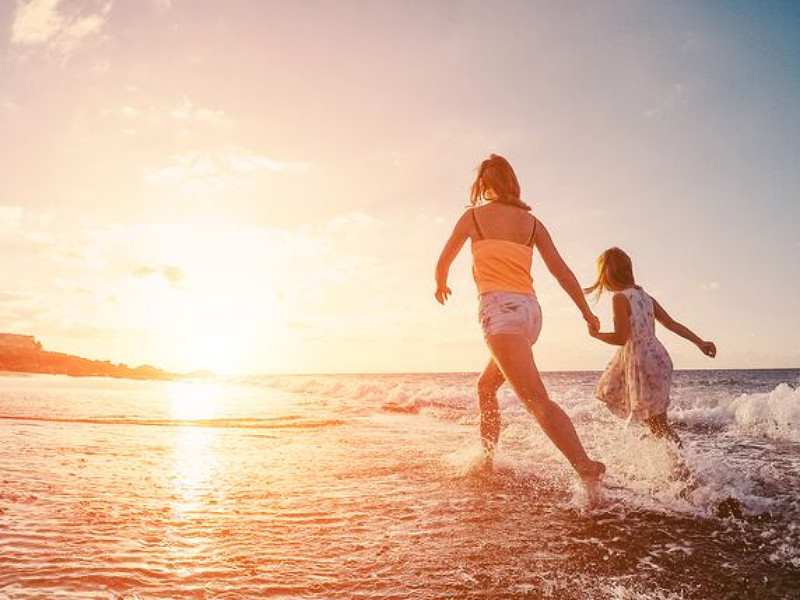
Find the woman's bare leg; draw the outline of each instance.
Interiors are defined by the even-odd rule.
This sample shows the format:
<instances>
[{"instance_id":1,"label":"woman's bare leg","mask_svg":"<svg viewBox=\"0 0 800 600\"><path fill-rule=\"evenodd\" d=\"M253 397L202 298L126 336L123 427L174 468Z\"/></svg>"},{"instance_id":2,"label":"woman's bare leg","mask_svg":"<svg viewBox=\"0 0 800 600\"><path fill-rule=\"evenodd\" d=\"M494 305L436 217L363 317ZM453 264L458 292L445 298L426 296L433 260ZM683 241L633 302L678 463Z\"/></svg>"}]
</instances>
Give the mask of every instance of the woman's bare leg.
<instances>
[{"instance_id":1,"label":"woman's bare leg","mask_svg":"<svg viewBox=\"0 0 800 600\"><path fill-rule=\"evenodd\" d=\"M560 407L550 400L534 361L530 346L524 336L513 334L497 334L488 337L488 344L498 367L526 407L535 417L546 434L564 455L582 478L589 481L596 480L605 470L603 463L591 460L586 453L570 419Z\"/></svg>"},{"instance_id":2,"label":"woman's bare leg","mask_svg":"<svg viewBox=\"0 0 800 600\"><path fill-rule=\"evenodd\" d=\"M497 392L505 380L502 373L494 360L490 358L489 362L478 379L477 388L481 418L480 430L483 447L488 454L492 453L498 443L500 432L500 415L497 397Z\"/></svg>"}]
</instances>

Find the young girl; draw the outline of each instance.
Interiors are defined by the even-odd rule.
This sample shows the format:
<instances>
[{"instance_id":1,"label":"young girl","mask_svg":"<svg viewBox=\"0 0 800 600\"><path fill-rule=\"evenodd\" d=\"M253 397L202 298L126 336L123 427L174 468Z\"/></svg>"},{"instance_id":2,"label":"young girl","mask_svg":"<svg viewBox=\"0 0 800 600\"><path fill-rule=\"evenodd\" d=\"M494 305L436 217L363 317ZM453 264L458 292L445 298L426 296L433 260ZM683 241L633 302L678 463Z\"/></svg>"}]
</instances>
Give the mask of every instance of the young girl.
<instances>
[{"instance_id":1,"label":"young girl","mask_svg":"<svg viewBox=\"0 0 800 600\"><path fill-rule=\"evenodd\" d=\"M668 423L666 413L668 406L673 366L667 351L655 336L654 320L658 320L664 327L692 342L706 355L713 358L717 353L714 343L703 340L685 326L673 320L660 305L635 282L631 260L625 252L615 247L604 251L597 260L598 276L594 284L584 290L586 294L596 292L598 297L605 289L613 293L614 332L589 331L591 335L609 344L621 346L603 373L597 386L596 395L615 415L637 422L645 422L656 437L665 437L680 446L680 439Z\"/></svg>"}]
</instances>

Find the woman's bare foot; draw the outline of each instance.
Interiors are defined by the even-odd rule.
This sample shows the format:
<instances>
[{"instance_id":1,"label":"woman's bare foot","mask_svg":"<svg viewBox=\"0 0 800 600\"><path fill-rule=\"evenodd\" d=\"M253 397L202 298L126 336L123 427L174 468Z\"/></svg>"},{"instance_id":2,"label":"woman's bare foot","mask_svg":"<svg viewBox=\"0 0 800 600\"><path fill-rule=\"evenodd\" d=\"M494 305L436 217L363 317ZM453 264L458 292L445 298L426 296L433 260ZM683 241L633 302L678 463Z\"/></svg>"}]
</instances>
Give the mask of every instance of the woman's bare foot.
<instances>
[{"instance_id":1,"label":"woman's bare foot","mask_svg":"<svg viewBox=\"0 0 800 600\"><path fill-rule=\"evenodd\" d=\"M493 471L494 461L494 453L493 449L488 450L484 448L481 456L478 463L478 470L484 473L489 474Z\"/></svg>"},{"instance_id":2,"label":"woman's bare foot","mask_svg":"<svg viewBox=\"0 0 800 600\"><path fill-rule=\"evenodd\" d=\"M576 471L581 478L584 484L588 486L597 484L605 473L606 472L606 468L605 464L599 461L589 461L579 466L575 466Z\"/></svg>"},{"instance_id":3,"label":"woman's bare foot","mask_svg":"<svg viewBox=\"0 0 800 600\"><path fill-rule=\"evenodd\" d=\"M580 466L575 466L576 471L581 478L586 494L586 499L588 508L595 508L601 504L603 500L602 488L600 481L607 468L604 463L590 460Z\"/></svg>"}]
</instances>

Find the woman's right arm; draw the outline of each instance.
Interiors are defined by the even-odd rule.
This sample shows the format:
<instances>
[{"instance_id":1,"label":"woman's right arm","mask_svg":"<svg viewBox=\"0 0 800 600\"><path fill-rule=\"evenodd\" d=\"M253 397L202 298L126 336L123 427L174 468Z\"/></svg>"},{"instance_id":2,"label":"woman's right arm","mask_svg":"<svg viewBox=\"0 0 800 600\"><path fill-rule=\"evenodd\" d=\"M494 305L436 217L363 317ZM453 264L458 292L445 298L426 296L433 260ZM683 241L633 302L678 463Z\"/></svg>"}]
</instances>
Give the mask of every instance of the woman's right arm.
<instances>
[{"instance_id":1,"label":"woman's right arm","mask_svg":"<svg viewBox=\"0 0 800 600\"><path fill-rule=\"evenodd\" d=\"M599 329L599 319L594 315L589 307L582 289L575 276L558 252L547 229L540 220L535 235L535 244L538 249L547 268L567 293L581 312L591 331L596 333Z\"/></svg>"},{"instance_id":2,"label":"woman's right arm","mask_svg":"<svg viewBox=\"0 0 800 600\"><path fill-rule=\"evenodd\" d=\"M440 304L444 304L447 299L452 292L447 285L447 280L450 266L469 237L470 228L469 211L467 211L459 220L456 224L440 255L435 269L436 288L435 297Z\"/></svg>"},{"instance_id":3,"label":"woman's right arm","mask_svg":"<svg viewBox=\"0 0 800 600\"><path fill-rule=\"evenodd\" d=\"M600 332L595 332L591 335L599 340L609 344L622 346L627 342L630 336L630 305L626 296L620 292L613 295L612 303L614 326L614 331L606 333Z\"/></svg>"}]
</instances>

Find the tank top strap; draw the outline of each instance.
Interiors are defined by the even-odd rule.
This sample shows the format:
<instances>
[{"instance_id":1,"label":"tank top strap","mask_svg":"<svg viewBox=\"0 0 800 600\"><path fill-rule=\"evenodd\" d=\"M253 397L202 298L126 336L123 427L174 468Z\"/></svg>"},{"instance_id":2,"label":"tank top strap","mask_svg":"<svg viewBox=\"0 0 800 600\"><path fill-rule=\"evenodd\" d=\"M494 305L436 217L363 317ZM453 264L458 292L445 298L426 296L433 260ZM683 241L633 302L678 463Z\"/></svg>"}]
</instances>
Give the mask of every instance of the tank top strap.
<instances>
[{"instance_id":1,"label":"tank top strap","mask_svg":"<svg viewBox=\"0 0 800 600\"><path fill-rule=\"evenodd\" d=\"M532 248L533 247L534 239L537 227L538 221L535 217L533 217L534 221L533 228L531 232L530 236L526 245Z\"/></svg>"},{"instance_id":2,"label":"tank top strap","mask_svg":"<svg viewBox=\"0 0 800 600\"><path fill-rule=\"evenodd\" d=\"M472 219L476 229L478 235L478 239L481 240L485 239L485 236L479 223L477 218L475 209L473 208L471 212Z\"/></svg>"}]
</instances>

